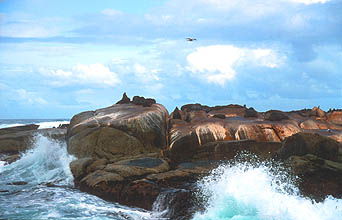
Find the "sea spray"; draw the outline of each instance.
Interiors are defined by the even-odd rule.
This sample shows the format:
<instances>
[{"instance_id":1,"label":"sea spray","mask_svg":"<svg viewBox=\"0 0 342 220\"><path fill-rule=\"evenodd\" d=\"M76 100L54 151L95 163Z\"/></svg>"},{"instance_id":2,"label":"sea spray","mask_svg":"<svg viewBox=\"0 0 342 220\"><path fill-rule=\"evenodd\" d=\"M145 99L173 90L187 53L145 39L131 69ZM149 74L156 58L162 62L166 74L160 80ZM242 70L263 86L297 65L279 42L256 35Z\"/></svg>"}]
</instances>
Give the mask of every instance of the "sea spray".
<instances>
[{"instance_id":1,"label":"sea spray","mask_svg":"<svg viewBox=\"0 0 342 220\"><path fill-rule=\"evenodd\" d=\"M301 197L298 189L295 184L297 178L290 175L288 171L282 166L272 161L266 162L261 162L252 157L249 162L238 160L227 164L223 164L216 169L212 171L210 175L202 179L198 184L200 192L197 196L202 198L206 202L205 211L196 213L192 220L230 220L301 220L305 219L316 220L341 220L342 212L342 200L330 197L326 198L324 202L317 203L307 198Z\"/></svg>"},{"instance_id":2,"label":"sea spray","mask_svg":"<svg viewBox=\"0 0 342 220\"><path fill-rule=\"evenodd\" d=\"M73 178L69 168L69 164L73 159L73 157L67 153L65 142L63 142L52 140L47 137L40 135L34 136L33 148L29 150L22 154L21 158L17 161L4 167L1 176L7 175L7 181L23 181L34 184L37 184L45 182L50 182L66 184L72 184Z\"/></svg>"},{"instance_id":3,"label":"sea spray","mask_svg":"<svg viewBox=\"0 0 342 220\"><path fill-rule=\"evenodd\" d=\"M69 168L69 164L74 158L67 153L65 142L55 141L41 135L39 135L34 138L33 148L22 154L21 158L15 162L7 165L2 161L0 161L0 219L23 220L32 220L51 219L74 220L148 220L155 219L150 212L144 210L122 206L118 204L105 201L95 196L81 192L73 187L73 178ZM20 182L21 184L15 184Z\"/></svg>"}]
</instances>

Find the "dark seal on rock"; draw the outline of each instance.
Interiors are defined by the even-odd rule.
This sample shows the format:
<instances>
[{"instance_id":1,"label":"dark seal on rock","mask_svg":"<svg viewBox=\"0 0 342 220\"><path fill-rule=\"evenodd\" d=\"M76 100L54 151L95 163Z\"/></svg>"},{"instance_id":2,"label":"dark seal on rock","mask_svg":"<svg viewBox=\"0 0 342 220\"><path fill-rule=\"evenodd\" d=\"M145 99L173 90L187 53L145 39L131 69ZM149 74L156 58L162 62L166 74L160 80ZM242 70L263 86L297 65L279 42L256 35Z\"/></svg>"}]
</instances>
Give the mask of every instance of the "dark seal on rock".
<instances>
[{"instance_id":1,"label":"dark seal on rock","mask_svg":"<svg viewBox=\"0 0 342 220\"><path fill-rule=\"evenodd\" d=\"M126 94L126 92L124 92L121 100L116 103L117 104L129 104L130 103L130 99Z\"/></svg>"},{"instance_id":2,"label":"dark seal on rock","mask_svg":"<svg viewBox=\"0 0 342 220\"><path fill-rule=\"evenodd\" d=\"M180 112L179 111L178 107L176 107L172 114L172 119L182 119L181 116Z\"/></svg>"},{"instance_id":3,"label":"dark seal on rock","mask_svg":"<svg viewBox=\"0 0 342 220\"><path fill-rule=\"evenodd\" d=\"M247 109L246 108L244 115L245 118L253 117L257 117L257 113L258 114L256 110L252 107L251 107Z\"/></svg>"},{"instance_id":4,"label":"dark seal on rock","mask_svg":"<svg viewBox=\"0 0 342 220\"><path fill-rule=\"evenodd\" d=\"M144 107L150 107L154 104L156 104L156 103L155 99L150 98L146 98L138 96L134 96L133 99L132 103L138 105L142 105Z\"/></svg>"}]
</instances>

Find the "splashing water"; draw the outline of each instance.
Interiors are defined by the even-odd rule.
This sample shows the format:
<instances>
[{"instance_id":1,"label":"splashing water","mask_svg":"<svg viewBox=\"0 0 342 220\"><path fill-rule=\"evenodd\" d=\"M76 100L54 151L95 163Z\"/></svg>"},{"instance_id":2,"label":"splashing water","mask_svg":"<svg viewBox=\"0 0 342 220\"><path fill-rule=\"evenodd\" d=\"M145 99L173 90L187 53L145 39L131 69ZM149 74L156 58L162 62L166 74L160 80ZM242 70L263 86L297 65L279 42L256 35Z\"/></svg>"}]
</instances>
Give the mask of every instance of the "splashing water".
<instances>
[{"instance_id":1,"label":"splashing water","mask_svg":"<svg viewBox=\"0 0 342 220\"><path fill-rule=\"evenodd\" d=\"M80 192L79 190L73 188L73 178L69 168L69 163L74 159L67 152L65 143L52 141L46 137L40 135L35 138L34 147L30 150L23 154L19 160L6 166L4 162L0 161L0 219L22 220L57 219L69 220L74 219L84 220L97 219L113 219L117 220L130 219L153 219L151 213L141 209L130 208L113 203L107 202L95 196Z\"/></svg>"},{"instance_id":2,"label":"splashing water","mask_svg":"<svg viewBox=\"0 0 342 220\"><path fill-rule=\"evenodd\" d=\"M329 197L323 202L317 203L309 199L300 196L298 190L293 184L293 180L283 169L272 167L270 163L260 163L256 165L249 163L238 163L236 164L229 164L223 165L212 171L211 175L203 179L199 182L200 194L207 202L206 210L202 213L196 213L193 220L265 220L303 220L307 219L314 220L342 220L342 200Z\"/></svg>"},{"instance_id":3,"label":"splashing water","mask_svg":"<svg viewBox=\"0 0 342 220\"><path fill-rule=\"evenodd\" d=\"M61 184L68 185L72 184L73 178L69 168L69 164L74 158L67 153L65 143L58 142L49 140L48 138L40 135L35 137L34 144L35 147L29 150L22 155L21 159L15 162L4 167L1 176L7 176L6 181L23 181L27 182L31 184L38 184L46 182L52 182Z\"/></svg>"}]
</instances>

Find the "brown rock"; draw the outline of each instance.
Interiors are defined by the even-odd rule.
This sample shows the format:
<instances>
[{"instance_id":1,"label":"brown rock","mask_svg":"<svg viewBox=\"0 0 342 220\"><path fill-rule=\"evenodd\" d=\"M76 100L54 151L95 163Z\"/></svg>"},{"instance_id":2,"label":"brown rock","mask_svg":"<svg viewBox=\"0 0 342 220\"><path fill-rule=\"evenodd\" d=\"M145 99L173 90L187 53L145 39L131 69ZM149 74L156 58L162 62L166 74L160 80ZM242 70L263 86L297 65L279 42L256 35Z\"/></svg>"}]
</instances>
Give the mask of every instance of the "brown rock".
<instances>
[{"instance_id":1,"label":"brown rock","mask_svg":"<svg viewBox=\"0 0 342 220\"><path fill-rule=\"evenodd\" d=\"M331 111L333 112L329 112L327 115L327 121L335 124L338 125L342 126L342 111Z\"/></svg>"},{"instance_id":2,"label":"brown rock","mask_svg":"<svg viewBox=\"0 0 342 220\"><path fill-rule=\"evenodd\" d=\"M342 163L335 162L328 160L326 160L318 156L310 154L307 154L303 156L291 156L287 161L291 166L293 170L295 175L299 176L301 179L299 183L299 187L303 195L312 198L316 200L321 201L326 198L326 196L330 195L336 198L342 198Z\"/></svg>"},{"instance_id":3,"label":"brown rock","mask_svg":"<svg viewBox=\"0 0 342 220\"><path fill-rule=\"evenodd\" d=\"M325 117L325 112L321 109L319 108L321 107L314 107L312 110L312 111L316 117L323 118Z\"/></svg>"},{"instance_id":4,"label":"brown rock","mask_svg":"<svg viewBox=\"0 0 342 220\"><path fill-rule=\"evenodd\" d=\"M152 210L152 206L154 201L155 201L161 190L161 188L156 184L151 181L149 181L145 179L140 179L142 180L136 180L124 186L121 192L121 197L120 202L125 205L132 206L137 206L143 208L147 210Z\"/></svg>"},{"instance_id":5,"label":"brown rock","mask_svg":"<svg viewBox=\"0 0 342 220\"><path fill-rule=\"evenodd\" d=\"M109 159L135 155L153 152L159 152L161 148L166 148L166 129L168 112L163 106L156 104L151 107L144 107L131 104L115 105L106 108L97 110L93 112L80 113L80 115L74 116L68 129L68 151L80 158L85 157L92 157L96 159Z\"/></svg>"},{"instance_id":6,"label":"brown rock","mask_svg":"<svg viewBox=\"0 0 342 220\"><path fill-rule=\"evenodd\" d=\"M273 121L277 121L286 120L290 118L283 112L276 110L270 110L265 113L265 120Z\"/></svg>"},{"instance_id":7,"label":"brown rock","mask_svg":"<svg viewBox=\"0 0 342 220\"><path fill-rule=\"evenodd\" d=\"M280 142L280 140L273 128L271 124L265 124L258 123L254 124L240 124L235 134L235 139L238 140L253 140L263 142L269 142L267 141L276 142Z\"/></svg>"},{"instance_id":8,"label":"brown rock","mask_svg":"<svg viewBox=\"0 0 342 220\"><path fill-rule=\"evenodd\" d=\"M88 166L94 162L94 160L93 159L88 157L89 158L84 158L72 161L69 166L70 166L70 169L75 179L75 181L76 183L88 174L87 169Z\"/></svg>"},{"instance_id":9,"label":"brown rock","mask_svg":"<svg viewBox=\"0 0 342 220\"><path fill-rule=\"evenodd\" d=\"M311 130L315 129L328 130L342 130L342 126L337 125L326 121L318 120L309 119L302 122L300 125L301 128Z\"/></svg>"},{"instance_id":10,"label":"brown rock","mask_svg":"<svg viewBox=\"0 0 342 220\"><path fill-rule=\"evenodd\" d=\"M322 136L318 134L304 133L298 133L285 139L284 143L277 156L282 159L286 159L291 156L302 156L308 154L312 154L328 160L334 161L338 161L338 156L339 144L335 140Z\"/></svg>"}]
</instances>

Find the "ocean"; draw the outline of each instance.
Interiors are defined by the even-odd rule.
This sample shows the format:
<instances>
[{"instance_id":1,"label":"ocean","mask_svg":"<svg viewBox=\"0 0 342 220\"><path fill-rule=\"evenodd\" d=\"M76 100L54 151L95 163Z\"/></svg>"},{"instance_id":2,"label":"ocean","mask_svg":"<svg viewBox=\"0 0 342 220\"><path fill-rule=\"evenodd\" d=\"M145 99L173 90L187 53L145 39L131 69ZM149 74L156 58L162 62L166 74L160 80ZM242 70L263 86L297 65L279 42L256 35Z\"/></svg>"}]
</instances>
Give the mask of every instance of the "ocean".
<instances>
[{"instance_id":1,"label":"ocean","mask_svg":"<svg viewBox=\"0 0 342 220\"><path fill-rule=\"evenodd\" d=\"M120 205L115 203L105 201L95 196L81 192L73 187L73 179L68 164L75 158L67 153L65 143L52 141L43 136L36 136L33 148L23 153L21 158L15 162L10 164L0 161L0 219L13 220L35 220L52 219L69 220L73 219L86 220L109 220L151 220L163 219L158 217L159 213ZM322 202L315 202L307 198L301 197L291 178L287 178L287 174L283 172L275 172L271 164L262 163L255 165L241 162L233 164L222 164L209 175L198 182L199 191L198 196L203 197L206 202L206 211L195 213L194 220L316 220L342 220L342 200L329 197ZM0 128L35 123L42 126L39 128L56 127L60 124L68 123L68 120L0 120Z\"/></svg>"}]
</instances>

